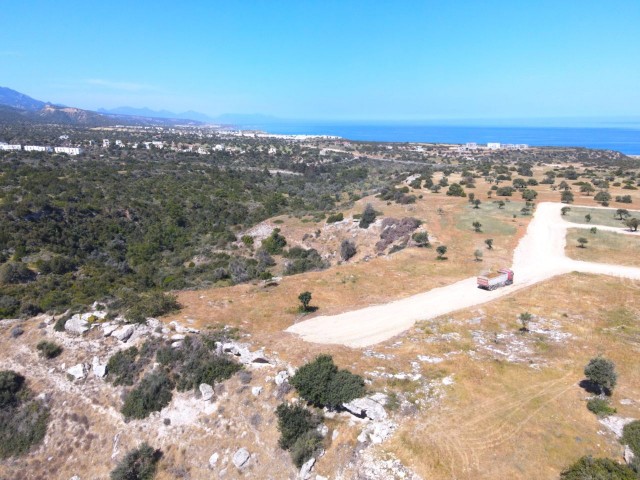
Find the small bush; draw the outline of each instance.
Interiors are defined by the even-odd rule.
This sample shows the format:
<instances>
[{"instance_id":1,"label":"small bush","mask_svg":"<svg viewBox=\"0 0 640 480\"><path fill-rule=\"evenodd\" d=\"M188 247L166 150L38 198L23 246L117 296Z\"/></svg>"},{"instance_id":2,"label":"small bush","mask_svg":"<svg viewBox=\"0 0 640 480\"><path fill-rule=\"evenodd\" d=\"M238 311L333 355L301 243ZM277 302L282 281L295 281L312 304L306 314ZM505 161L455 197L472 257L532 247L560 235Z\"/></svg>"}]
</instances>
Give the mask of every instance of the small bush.
<instances>
[{"instance_id":1,"label":"small bush","mask_svg":"<svg viewBox=\"0 0 640 480\"><path fill-rule=\"evenodd\" d=\"M285 265L284 274L287 275L292 275L306 272L308 271L327 269L329 265L325 260L324 261L317 250L313 249L306 250L299 247L291 247L285 255L288 260Z\"/></svg>"},{"instance_id":2,"label":"small bush","mask_svg":"<svg viewBox=\"0 0 640 480\"><path fill-rule=\"evenodd\" d=\"M154 372L145 376L136 387L127 394L121 411L126 418L131 418L140 419L145 418L153 412L161 410L168 405L172 397L172 392L174 385L165 372Z\"/></svg>"},{"instance_id":3,"label":"small bush","mask_svg":"<svg viewBox=\"0 0 640 480\"><path fill-rule=\"evenodd\" d=\"M147 294L129 296L125 301L127 309L125 315L128 321L135 323L144 323L148 317L158 317L177 310L181 308L176 296L159 292L145 293Z\"/></svg>"},{"instance_id":4,"label":"small bush","mask_svg":"<svg viewBox=\"0 0 640 480\"><path fill-rule=\"evenodd\" d=\"M343 240L340 249L340 253L342 260L347 261L353 257L357 252L356 246L354 242L350 240Z\"/></svg>"},{"instance_id":5,"label":"small bush","mask_svg":"<svg viewBox=\"0 0 640 480\"><path fill-rule=\"evenodd\" d=\"M5 459L11 457L25 454L34 446L40 443L46 434L49 418L49 410L43 402L34 399L32 394L25 384L25 377L13 371L0 371L0 459Z\"/></svg>"},{"instance_id":6,"label":"small bush","mask_svg":"<svg viewBox=\"0 0 640 480\"><path fill-rule=\"evenodd\" d=\"M69 317L65 315L60 317L59 317L56 321L54 325L54 330L58 332L62 332L65 331L65 325Z\"/></svg>"},{"instance_id":7,"label":"small bush","mask_svg":"<svg viewBox=\"0 0 640 480\"><path fill-rule=\"evenodd\" d=\"M634 453L636 457L640 457L640 420L636 420L626 425L623 430L623 434L621 439L621 443L628 445Z\"/></svg>"},{"instance_id":8,"label":"small bush","mask_svg":"<svg viewBox=\"0 0 640 480\"><path fill-rule=\"evenodd\" d=\"M637 478L632 469L625 465L620 464L608 458L594 458L590 456L584 456L567 469L562 472L560 476L560 480L636 480Z\"/></svg>"},{"instance_id":9,"label":"small bush","mask_svg":"<svg viewBox=\"0 0 640 480\"><path fill-rule=\"evenodd\" d=\"M284 248L288 244L284 236L280 234L280 228L276 228L272 231L271 235L262 241L262 248L269 254L274 255L281 254Z\"/></svg>"},{"instance_id":10,"label":"small bush","mask_svg":"<svg viewBox=\"0 0 640 480\"><path fill-rule=\"evenodd\" d=\"M38 343L36 347L40 354L41 355L46 358L49 359L55 358L61 354L63 350L62 347L55 343L43 340Z\"/></svg>"},{"instance_id":11,"label":"small bush","mask_svg":"<svg viewBox=\"0 0 640 480\"><path fill-rule=\"evenodd\" d=\"M139 372L135 361L139 353L137 347L131 347L127 349L119 351L111 356L107 364L107 379L112 381L114 385L133 385Z\"/></svg>"},{"instance_id":12,"label":"small bush","mask_svg":"<svg viewBox=\"0 0 640 480\"><path fill-rule=\"evenodd\" d=\"M0 409L4 409L17 406L20 400L18 394L22 389L25 383L25 377L15 372L15 371L8 370L6 371L0 371Z\"/></svg>"},{"instance_id":13,"label":"small bush","mask_svg":"<svg viewBox=\"0 0 640 480\"><path fill-rule=\"evenodd\" d=\"M291 447L290 451L293 463L299 468L307 461L317 453L318 453L322 446L322 438L318 432L314 430L309 430L297 439L293 446Z\"/></svg>"},{"instance_id":14,"label":"small bush","mask_svg":"<svg viewBox=\"0 0 640 480\"><path fill-rule=\"evenodd\" d=\"M305 400L312 404L320 407L325 406L332 408L337 407L344 403L365 395L364 381L361 377L346 370L339 371L330 355L320 355L314 360L302 366L291 379L291 383Z\"/></svg>"},{"instance_id":15,"label":"small bush","mask_svg":"<svg viewBox=\"0 0 640 480\"><path fill-rule=\"evenodd\" d=\"M284 403L278 406L276 410L276 414L278 418L278 428L280 432L279 446L285 450L289 450L300 436L308 431L316 428L320 424L320 419L314 415L307 409L298 405L291 405Z\"/></svg>"},{"instance_id":16,"label":"small bush","mask_svg":"<svg viewBox=\"0 0 640 480\"><path fill-rule=\"evenodd\" d=\"M157 464L161 456L161 452L152 448L148 444L144 443L136 449L128 452L115 469L111 472L110 476L111 480L151 480L156 476Z\"/></svg>"},{"instance_id":17,"label":"small bush","mask_svg":"<svg viewBox=\"0 0 640 480\"><path fill-rule=\"evenodd\" d=\"M361 216L359 224L359 228L367 229L371 224L375 222L377 216L377 212L374 209L371 204L367 204Z\"/></svg>"},{"instance_id":18,"label":"small bush","mask_svg":"<svg viewBox=\"0 0 640 480\"><path fill-rule=\"evenodd\" d=\"M601 417L607 416L616 413L616 409L610 406L609 402L605 399L599 397L595 397L590 399L587 403L587 407L589 411Z\"/></svg>"},{"instance_id":19,"label":"small bush","mask_svg":"<svg viewBox=\"0 0 640 480\"><path fill-rule=\"evenodd\" d=\"M330 214L327 218L326 223L329 224L338 222L344 220L344 216L342 212L334 214Z\"/></svg>"}]
</instances>

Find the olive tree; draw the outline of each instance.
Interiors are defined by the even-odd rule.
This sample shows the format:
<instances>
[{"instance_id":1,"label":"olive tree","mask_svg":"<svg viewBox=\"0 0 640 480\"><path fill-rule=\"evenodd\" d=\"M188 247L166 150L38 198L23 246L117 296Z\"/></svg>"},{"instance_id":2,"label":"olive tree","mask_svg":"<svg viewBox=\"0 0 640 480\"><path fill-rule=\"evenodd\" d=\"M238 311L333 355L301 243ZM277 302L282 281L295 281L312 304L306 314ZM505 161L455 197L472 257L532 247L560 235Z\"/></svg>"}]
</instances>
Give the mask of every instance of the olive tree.
<instances>
[{"instance_id":1,"label":"olive tree","mask_svg":"<svg viewBox=\"0 0 640 480\"><path fill-rule=\"evenodd\" d=\"M586 366L585 365L584 373L587 379L599 388L600 392L610 395L617 382L617 374L615 370L615 365L612 361L600 356L592 358Z\"/></svg>"}]
</instances>

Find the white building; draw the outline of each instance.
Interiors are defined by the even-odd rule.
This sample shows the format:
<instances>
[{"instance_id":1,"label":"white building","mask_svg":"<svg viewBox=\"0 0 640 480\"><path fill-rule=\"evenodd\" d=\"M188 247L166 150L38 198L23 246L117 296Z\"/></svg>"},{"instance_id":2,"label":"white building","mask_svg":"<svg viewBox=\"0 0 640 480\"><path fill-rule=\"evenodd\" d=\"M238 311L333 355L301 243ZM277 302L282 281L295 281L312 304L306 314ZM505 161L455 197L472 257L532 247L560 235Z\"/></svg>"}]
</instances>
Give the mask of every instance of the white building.
<instances>
[{"instance_id":1,"label":"white building","mask_svg":"<svg viewBox=\"0 0 640 480\"><path fill-rule=\"evenodd\" d=\"M81 148L77 147L55 147L55 153L64 153L72 156L77 155L79 155L83 151Z\"/></svg>"},{"instance_id":2,"label":"white building","mask_svg":"<svg viewBox=\"0 0 640 480\"><path fill-rule=\"evenodd\" d=\"M125 146L123 142L120 140L116 140L115 143L115 145L119 147L123 147Z\"/></svg>"},{"instance_id":3,"label":"white building","mask_svg":"<svg viewBox=\"0 0 640 480\"><path fill-rule=\"evenodd\" d=\"M207 149L204 147L199 147L196 152L197 153L203 155L207 154L209 153Z\"/></svg>"},{"instance_id":4,"label":"white building","mask_svg":"<svg viewBox=\"0 0 640 480\"><path fill-rule=\"evenodd\" d=\"M108 139L103 139L102 142L102 147L105 148L109 148L110 146L110 140Z\"/></svg>"},{"instance_id":5,"label":"white building","mask_svg":"<svg viewBox=\"0 0 640 480\"><path fill-rule=\"evenodd\" d=\"M48 152L52 152L54 148L47 146L46 146L25 145L24 148L25 151Z\"/></svg>"},{"instance_id":6,"label":"white building","mask_svg":"<svg viewBox=\"0 0 640 480\"><path fill-rule=\"evenodd\" d=\"M469 150L477 149L477 143L473 142L467 142L464 147Z\"/></svg>"},{"instance_id":7,"label":"white building","mask_svg":"<svg viewBox=\"0 0 640 480\"><path fill-rule=\"evenodd\" d=\"M499 143L487 143L487 148L491 150L497 150L501 148L501 144Z\"/></svg>"},{"instance_id":8,"label":"white building","mask_svg":"<svg viewBox=\"0 0 640 480\"><path fill-rule=\"evenodd\" d=\"M1 144L0 145L0 150L8 151L15 150L22 150L22 146L18 144L9 144L3 143Z\"/></svg>"},{"instance_id":9,"label":"white building","mask_svg":"<svg viewBox=\"0 0 640 480\"><path fill-rule=\"evenodd\" d=\"M220 144L216 144L214 147L214 150L217 151L224 151L225 149L224 145Z\"/></svg>"}]
</instances>

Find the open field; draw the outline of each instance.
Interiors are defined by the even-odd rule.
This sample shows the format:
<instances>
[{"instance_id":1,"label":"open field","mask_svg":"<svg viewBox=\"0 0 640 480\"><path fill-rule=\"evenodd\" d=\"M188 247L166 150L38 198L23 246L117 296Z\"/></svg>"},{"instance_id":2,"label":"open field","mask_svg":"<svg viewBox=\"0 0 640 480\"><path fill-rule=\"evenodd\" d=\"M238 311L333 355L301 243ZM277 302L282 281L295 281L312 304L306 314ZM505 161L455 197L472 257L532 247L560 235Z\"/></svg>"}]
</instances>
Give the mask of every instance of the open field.
<instances>
[{"instance_id":1,"label":"open field","mask_svg":"<svg viewBox=\"0 0 640 480\"><path fill-rule=\"evenodd\" d=\"M567 241L566 252L569 257L577 260L604 263L612 263L631 266L640 267L640 238L636 238L630 235L622 235L617 233L600 230L594 235L589 230L579 229L569 229L567 233ZM580 248L577 240L582 237L588 240L585 248Z\"/></svg>"},{"instance_id":2,"label":"open field","mask_svg":"<svg viewBox=\"0 0 640 480\"><path fill-rule=\"evenodd\" d=\"M583 377L582 368L592 356L602 354L614 360L620 372L620 382L612 401L620 416L640 417L640 319L636 312L628 307L640 301L640 285L635 282L608 279L591 275L571 274L548 281L486 305L421 323L398 339L404 343L398 350L404 349L443 360L432 366L424 366L421 371L438 369L441 375L451 375L455 381L441 402L408 420L393 439L390 450L409 463L426 479L481 479L502 478L555 479L562 468L583 454L620 458L622 448L603 428L585 406L588 395L578 384ZM533 313L535 326L526 334L518 333L517 315L526 311ZM388 345L380 351L396 353Z\"/></svg>"},{"instance_id":3,"label":"open field","mask_svg":"<svg viewBox=\"0 0 640 480\"><path fill-rule=\"evenodd\" d=\"M586 224L603 225L611 227L616 227L625 228L624 222L616 215L616 208L628 208L621 206L619 207L610 209L598 208L570 207L571 209L564 217L565 220L569 222L581 224ZM636 211L628 209L630 216L640 217L640 211ZM591 221L587 222L585 218L587 214L591 215Z\"/></svg>"}]
</instances>

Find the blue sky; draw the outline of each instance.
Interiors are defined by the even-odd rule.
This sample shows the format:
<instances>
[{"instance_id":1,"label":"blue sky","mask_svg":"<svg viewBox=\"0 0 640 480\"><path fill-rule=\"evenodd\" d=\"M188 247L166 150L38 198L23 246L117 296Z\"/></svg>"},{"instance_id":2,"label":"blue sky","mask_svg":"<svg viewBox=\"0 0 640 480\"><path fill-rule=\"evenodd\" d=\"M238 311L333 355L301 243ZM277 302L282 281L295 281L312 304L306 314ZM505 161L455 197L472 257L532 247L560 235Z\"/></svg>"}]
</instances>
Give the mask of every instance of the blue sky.
<instances>
[{"instance_id":1,"label":"blue sky","mask_svg":"<svg viewBox=\"0 0 640 480\"><path fill-rule=\"evenodd\" d=\"M112 0L108 2L13 0L1 2L0 20L0 84L40 99L87 108L130 106L178 111L195 110L214 115L224 113L263 113L285 118L346 120L404 120L470 118L603 117L640 116L640 1L543 0L335 1L135 1Z\"/></svg>"}]
</instances>

